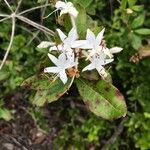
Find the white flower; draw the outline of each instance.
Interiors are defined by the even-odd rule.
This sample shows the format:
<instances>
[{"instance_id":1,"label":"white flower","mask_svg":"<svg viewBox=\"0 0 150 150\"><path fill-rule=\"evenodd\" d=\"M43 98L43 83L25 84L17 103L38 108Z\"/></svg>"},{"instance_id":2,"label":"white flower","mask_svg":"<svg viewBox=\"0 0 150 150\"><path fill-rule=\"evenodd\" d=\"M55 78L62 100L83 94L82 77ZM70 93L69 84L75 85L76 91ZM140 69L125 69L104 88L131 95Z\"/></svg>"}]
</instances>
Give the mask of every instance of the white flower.
<instances>
[{"instance_id":1,"label":"white flower","mask_svg":"<svg viewBox=\"0 0 150 150\"><path fill-rule=\"evenodd\" d=\"M107 77L107 74L104 67L103 66L113 61L113 59L106 59L106 55L103 53L100 54L102 55L95 55L90 58L91 63L82 70L83 71L96 69L100 75L104 78Z\"/></svg>"},{"instance_id":2,"label":"white flower","mask_svg":"<svg viewBox=\"0 0 150 150\"><path fill-rule=\"evenodd\" d=\"M50 59L56 66L52 67L48 67L44 69L44 72L50 73L54 73L58 75L57 76L61 79L64 84L67 83L68 77L67 79L67 75L65 71L66 69L71 68L74 66L78 65L77 64L74 59L74 55L72 58L73 59L68 59L64 53L62 53L62 55L61 53L57 59L55 56L54 56L50 54L48 54L48 56Z\"/></svg>"},{"instance_id":3,"label":"white flower","mask_svg":"<svg viewBox=\"0 0 150 150\"><path fill-rule=\"evenodd\" d=\"M57 29L57 31L62 42L62 43L56 46L50 47L49 51L50 49L50 51L54 50L58 50L64 53L69 57L72 55L73 51L72 47L74 48L76 47L73 47L74 42L78 39L78 35L76 29L74 28L72 28L68 35L68 37L59 29Z\"/></svg>"},{"instance_id":4,"label":"white flower","mask_svg":"<svg viewBox=\"0 0 150 150\"><path fill-rule=\"evenodd\" d=\"M102 44L103 37L104 39L103 33L104 35L105 28L100 32L98 33L97 38L94 34L89 28L87 31L86 40L79 40L74 43L74 47L75 46L82 49L89 49L89 54L88 59L93 56L97 54L101 54L101 52L103 52L110 58L111 58L114 56L111 54L116 53L117 53L121 51L122 50L123 50L122 48L118 47L114 47L110 49L109 49L105 46Z\"/></svg>"},{"instance_id":5,"label":"white flower","mask_svg":"<svg viewBox=\"0 0 150 150\"><path fill-rule=\"evenodd\" d=\"M86 40L80 40L75 42L74 45L75 46L82 49L90 49L90 56L92 56L100 52L101 52L101 51L103 47L100 45L102 41L103 37L103 36L105 29L102 30L97 36L97 37L95 36L93 32L89 29L87 29L87 31Z\"/></svg>"},{"instance_id":6,"label":"white flower","mask_svg":"<svg viewBox=\"0 0 150 150\"><path fill-rule=\"evenodd\" d=\"M68 13L75 18L77 17L78 13L78 12L74 6L73 3L69 2L67 2L57 1L55 5L55 6L57 9L58 10L62 10L60 12L60 16L64 14L67 14Z\"/></svg>"},{"instance_id":7,"label":"white flower","mask_svg":"<svg viewBox=\"0 0 150 150\"><path fill-rule=\"evenodd\" d=\"M36 47L41 48L47 48L51 46L54 46L56 44L53 42L43 41Z\"/></svg>"}]
</instances>

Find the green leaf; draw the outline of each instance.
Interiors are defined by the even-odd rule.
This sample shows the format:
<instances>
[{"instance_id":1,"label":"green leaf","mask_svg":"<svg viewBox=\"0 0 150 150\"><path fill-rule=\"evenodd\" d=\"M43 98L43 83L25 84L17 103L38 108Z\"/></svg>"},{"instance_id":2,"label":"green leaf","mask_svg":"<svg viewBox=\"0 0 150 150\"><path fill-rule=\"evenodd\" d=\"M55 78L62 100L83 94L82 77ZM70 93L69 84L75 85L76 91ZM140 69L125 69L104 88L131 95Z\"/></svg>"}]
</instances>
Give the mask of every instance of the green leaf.
<instances>
[{"instance_id":1,"label":"green leaf","mask_svg":"<svg viewBox=\"0 0 150 150\"><path fill-rule=\"evenodd\" d=\"M142 14L140 15L136 18L134 19L131 25L132 28L134 29L143 25L145 18L145 16L146 15Z\"/></svg>"},{"instance_id":2,"label":"green leaf","mask_svg":"<svg viewBox=\"0 0 150 150\"><path fill-rule=\"evenodd\" d=\"M76 2L80 4L81 6L82 4L82 7L86 8L87 7L91 4L93 0L76 0Z\"/></svg>"},{"instance_id":3,"label":"green leaf","mask_svg":"<svg viewBox=\"0 0 150 150\"><path fill-rule=\"evenodd\" d=\"M128 0L128 3L131 8L133 5L136 5L134 4L138 1L136 0Z\"/></svg>"},{"instance_id":4,"label":"green leaf","mask_svg":"<svg viewBox=\"0 0 150 150\"><path fill-rule=\"evenodd\" d=\"M59 99L63 94L67 92L68 89L70 84L70 79L67 84L64 85L60 79L58 79L52 82L51 80L44 76L36 77L38 76L33 76L29 78L23 82L22 86L23 86L27 88L33 89L37 92L34 93L36 94L31 97L31 99L32 103L38 106L43 106L45 103L46 102L50 103Z\"/></svg>"},{"instance_id":5,"label":"green leaf","mask_svg":"<svg viewBox=\"0 0 150 150\"><path fill-rule=\"evenodd\" d=\"M141 37L135 34L131 34L131 38L132 42L131 43L134 49L139 49L142 45L142 41Z\"/></svg>"},{"instance_id":6,"label":"green leaf","mask_svg":"<svg viewBox=\"0 0 150 150\"><path fill-rule=\"evenodd\" d=\"M8 110L4 108L0 108L0 118L5 119L7 121L11 120L12 119L11 112Z\"/></svg>"},{"instance_id":7,"label":"green leaf","mask_svg":"<svg viewBox=\"0 0 150 150\"><path fill-rule=\"evenodd\" d=\"M141 28L141 29L134 30L135 33L143 35L149 35L150 33L150 29L145 28Z\"/></svg>"},{"instance_id":8,"label":"green leaf","mask_svg":"<svg viewBox=\"0 0 150 150\"><path fill-rule=\"evenodd\" d=\"M85 8L80 5L77 5L77 9L79 12L77 19L77 23L76 21L77 25L77 28L80 39L84 39L86 35L87 25L87 19L86 12Z\"/></svg>"},{"instance_id":9,"label":"green leaf","mask_svg":"<svg viewBox=\"0 0 150 150\"><path fill-rule=\"evenodd\" d=\"M116 88L111 84L103 80L101 80L95 84L94 85L87 81L83 79L78 79L77 81L77 85L79 92L83 99L83 100L88 107L93 113L106 119L111 120L119 118L126 115L127 111L126 104L122 95L118 90L117 88Z\"/></svg>"},{"instance_id":10,"label":"green leaf","mask_svg":"<svg viewBox=\"0 0 150 150\"><path fill-rule=\"evenodd\" d=\"M122 0L121 3L121 8L124 9L125 9L127 4L127 0Z\"/></svg>"},{"instance_id":11,"label":"green leaf","mask_svg":"<svg viewBox=\"0 0 150 150\"><path fill-rule=\"evenodd\" d=\"M135 11L139 12L143 11L144 7L144 5L136 5L131 8L131 9Z\"/></svg>"}]
</instances>

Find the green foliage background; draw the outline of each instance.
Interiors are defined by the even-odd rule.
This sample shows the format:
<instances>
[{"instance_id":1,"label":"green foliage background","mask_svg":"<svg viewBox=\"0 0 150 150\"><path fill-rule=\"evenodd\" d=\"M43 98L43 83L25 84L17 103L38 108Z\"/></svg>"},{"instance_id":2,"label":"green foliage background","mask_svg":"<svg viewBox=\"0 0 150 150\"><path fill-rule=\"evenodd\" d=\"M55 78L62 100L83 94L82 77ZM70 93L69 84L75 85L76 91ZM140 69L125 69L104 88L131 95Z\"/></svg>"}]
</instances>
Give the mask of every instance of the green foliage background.
<instances>
[{"instance_id":1,"label":"green foliage background","mask_svg":"<svg viewBox=\"0 0 150 150\"><path fill-rule=\"evenodd\" d=\"M150 149L150 74L150 58L148 57L143 59L136 63L129 62L130 57L136 53L143 47L147 47L150 49L150 45L148 46L148 41L150 37L150 15L149 0L116 0L112 1L100 0L72 0L76 3L79 3L87 13L87 27L91 28L96 34L102 27L106 27L105 39L107 42L107 46L110 47L118 45L124 49L121 53L116 56L111 68L109 70L112 76L113 82L120 91L124 94L128 108L128 112L127 119L123 125L124 129L119 138L115 142L108 144L107 149L113 150L124 149L137 149L146 150ZM42 67L44 63L43 61L46 57L48 50L44 48L44 50L36 48L40 41L45 39L45 35L43 33L39 33L35 39L31 41L33 34L37 34L37 30L24 24L18 20L17 25L16 32L12 47L8 58L3 68L0 72L0 117L8 120L12 118L11 113L12 110L8 110L5 101L6 95L15 91L16 91L24 80L38 72ZM61 124L61 129L58 135L53 141L54 149L69 149L73 148L79 150L95 147L98 149L103 146L118 128L118 124L122 119L110 122L97 117L89 112L83 115L82 110L75 108L67 108L63 107L55 113L56 117L64 115L67 116L66 122ZM0 59L2 59L8 45L10 38L11 25L9 20L0 23ZM31 112L38 121L41 127L42 128L47 129L46 124L47 122L41 119L44 115L41 110L39 114L34 110L29 108ZM27 9L44 3L45 0L38 0L30 1L24 1L21 9ZM43 21L44 25L53 30L57 27L54 15ZM40 22L40 9L26 15L35 21ZM0 12L9 13L9 10L7 10L5 4L0 1ZM49 14L53 9L49 6L45 14ZM16 3L12 2L11 4L15 9ZM134 11L131 13L126 13L130 10ZM47 40L51 40L51 38L46 36ZM28 100L29 95L26 96ZM62 103L58 101L57 103Z\"/></svg>"}]
</instances>

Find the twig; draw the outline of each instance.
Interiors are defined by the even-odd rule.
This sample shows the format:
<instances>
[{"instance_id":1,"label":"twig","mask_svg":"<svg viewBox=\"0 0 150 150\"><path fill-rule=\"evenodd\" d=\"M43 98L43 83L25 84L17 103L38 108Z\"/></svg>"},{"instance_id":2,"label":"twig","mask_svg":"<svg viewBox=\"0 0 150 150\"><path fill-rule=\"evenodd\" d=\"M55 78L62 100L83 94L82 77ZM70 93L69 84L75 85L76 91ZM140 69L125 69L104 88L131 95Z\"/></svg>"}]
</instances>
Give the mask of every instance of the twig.
<instances>
[{"instance_id":1,"label":"twig","mask_svg":"<svg viewBox=\"0 0 150 150\"><path fill-rule=\"evenodd\" d=\"M33 33L28 29L22 26L18 25L15 25L18 27L30 34L34 36L36 34L34 33ZM41 39L39 37L35 37L35 39L39 42L41 42Z\"/></svg>"},{"instance_id":2,"label":"twig","mask_svg":"<svg viewBox=\"0 0 150 150\"><path fill-rule=\"evenodd\" d=\"M48 0L46 0L45 6L42 11L41 20L41 26L43 23L43 18L45 14L46 9L48 2ZM34 35L33 33L33 36L29 42L28 42L26 46L29 46L33 40L37 37L40 32L41 31L37 31Z\"/></svg>"},{"instance_id":3,"label":"twig","mask_svg":"<svg viewBox=\"0 0 150 150\"><path fill-rule=\"evenodd\" d=\"M47 6L46 6L44 7L43 7L42 11L41 20L41 24L43 24L43 18L45 14ZM48 3L48 0L46 0L45 5L49 4Z\"/></svg>"},{"instance_id":4,"label":"twig","mask_svg":"<svg viewBox=\"0 0 150 150\"><path fill-rule=\"evenodd\" d=\"M10 16L8 17L6 17L0 20L0 22L2 22L6 20L12 18Z\"/></svg>"},{"instance_id":5,"label":"twig","mask_svg":"<svg viewBox=\"0 0 150 150\"><path fill-rule=\"evenodd\" d=\"M17 13L21 5L23 0L20 0L17 7L15 11L15 13Z\"/></svg>"},{"instance_id":6,"label":"twig","mask_svg":"<svg viewBox=\"0 0 150 150\"><path fill-rule=\"evenodd\" d=\"M56 35L55 34L53 31L35 22L23 16L17 15L16 16L17 18L22 21L40 30L52 36Z\"/></svg>"},{"instance_id":7,"label":"twig","mask_svg":"<svg viewBox=\"0 0 150 150\"><path fill-rule=\"evenodd\" d=\"M4 1L12 13L14 13L11 7L7 1L8 0L4 0Z\"/></svg>"},{"instance_id":8,"label":"twig","mask_svg":"<svg viewBox=\"0 0 150 150\"><path fill-rule=\"evenodd\" d=\"M10 15L4 14L0 14L0 17L8 17Z\"/></svg>"},{"instance_id":9,"label":"twig","mask_svg":"<svg viewBox=\"0 0 150 150\"><path fill-rule=\"evenodd\" d=\"M26 45L27 46L29 46L35 38L36 38L40 31L35 32L37 33L33 33L33 36L30 40ZM41 41L40 40L40 42L41 42Z\"/></svg>"},{"instance_id":10,"label":"twig","mask_svg":"<svg viewBox=\"0 0 150 150\"><path fill-rule=\"evenodd\" d=\"M12 19L12 30L11 35L10 42L4 57L0 66L0 70L1 70L7 58L12 45L14 37L15 31L15 15L13 14L11 15Z\"/></svg>"},{"instance_id":11,"label":"twig","mask_svg":"<svg viewBox=\"0 0 150 150\"><path fill-rule=\"evenodd\" d=\"M18 146L24 150L29 150L27 148L18 141L13 137L9 135L5 134L2 135L4 139L5 139L9 142L13 143Z\"/></svg>"},{"instance_id":12,"label":"twig","mask_svg":"<svg viewBox=\"0 0 150 150\"><path fill-rule=\"evenodd\" d=\"M50 6L50 4L46 4L44 5L43 5L31 8L21 12L22 13L17 14L20 15L21 15L32 11L38 9L45 7Z\"/></svg>"},{"instance_id":13,"label":"twig","mask_svg":"<svg viewBox=\"0 0 150 150\"><path fill-rule=\"evenodd\" d=\"M119 125L114 133L111 137L105 144L101 149L102 150L107 150L109 147L111 145L116 141L119 136L123 131L124 127L124 123L127 121L128 117L127 117L123 118L123 119Z\"/></svg>"}]
</instances>

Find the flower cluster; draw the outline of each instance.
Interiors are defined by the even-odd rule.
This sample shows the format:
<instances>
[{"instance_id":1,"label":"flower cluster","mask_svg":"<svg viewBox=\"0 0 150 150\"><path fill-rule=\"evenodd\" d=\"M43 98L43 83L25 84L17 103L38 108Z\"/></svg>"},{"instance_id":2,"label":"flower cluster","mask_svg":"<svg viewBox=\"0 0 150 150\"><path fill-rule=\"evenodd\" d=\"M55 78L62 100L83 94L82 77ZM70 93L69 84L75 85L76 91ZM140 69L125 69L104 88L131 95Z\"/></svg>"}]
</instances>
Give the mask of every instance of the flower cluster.
<instances>
[{"instance_id":1,"label":"flower cluster","mask_svg":"<svg viewBox=\"0 0 150 150\"><path fill-rule=\"evenodd\" d=\"M54 51L58 51L60 55L57 58L53 55L49 53L48 55L50 59L56 66L52 67L48 67L44 69L44 72L58 74L55 76L60 78L64 84L67 83L67 71L71 68L75 68L76 70L78 69L79 61L77 61L81 58L79 57L79 53L83 55L81 56L87 58L85 59L91 63L81 70L84 71L96 69L102 78L104 78L107 76L107 72L105 70L104 66L109 63L113 61L113 54L119 52L123 49L119 47L107 48L105 44L103 39L104 37L104 33L105 29L101 29L103 30L96 36L94 34L90 29L87 29L87 33L86 38L85 40L79 40L79 37L77 33L77 28L75 24L76 19L78 15L78 11L77 10L71 2L66 2L58 1L55 6L56 10L60 10L60 16L64 14L69 14L71 18L73 27L68 34L68 36L65 35L60 29L56 29L60 38L61 42L60 44L53 42L44 41L39 44L37 48L46 48L50 47L48 52Z\"/></svg>"}]
</instances>

